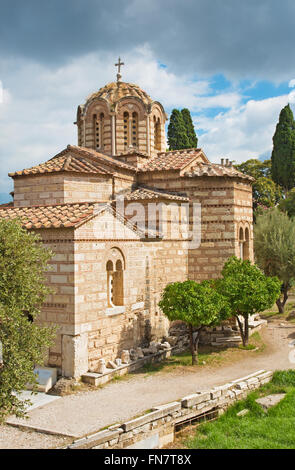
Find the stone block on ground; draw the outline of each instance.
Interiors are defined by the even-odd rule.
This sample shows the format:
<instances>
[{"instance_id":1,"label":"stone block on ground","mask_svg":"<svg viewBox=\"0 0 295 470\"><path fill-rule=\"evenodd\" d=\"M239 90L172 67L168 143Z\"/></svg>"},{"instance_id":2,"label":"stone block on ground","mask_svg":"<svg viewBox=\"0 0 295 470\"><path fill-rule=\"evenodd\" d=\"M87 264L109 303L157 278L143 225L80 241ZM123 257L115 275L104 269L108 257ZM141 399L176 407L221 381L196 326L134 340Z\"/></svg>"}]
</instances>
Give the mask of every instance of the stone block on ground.
<instances>
[{"instance_id":1,"label":"stone block on ground","mask_svg":"<svg viewBox=\"0 0 295 470\"><path fill-rule=\"evenodd\" d=\"M256 402L260 405L261 405L264 410L266 411L270 408L276 405L282 400L283 400L286 394L284 393L280 394L275 394L269 395L265 397L257 399Z\"/></svg>"},{"instance_id":2,"label":"stone block on ground","mask_svg":"<svg viewBox=\"0 0 295 470\"><path fill-rule=\"evenodd\" d=\"M99 359L97 368L97 372L101 374L104 374L105 373L107 369L106 368L105 360L103 359Z\"/></svg>"},{"instance_id":3,"label":"stone block on ground","mask_svg":"<svg viewBox=\"0 0 295 470\"><path fill-rule=\"evenodd\" d=\"M123 364L128 364L130 361L130 354L128 350L123 350L121 354L121 359Z\"/></svg>"},{"instance_id":4,"label":"stone block on ground","mask_svg":"<svg viewBox=\"0 0 295 470\"><path fill-rule=\"evenodd\" d=\"M144 357L143 351L141 347L137 347L139 348L136 348L136 351L138 359L140 359Z\"/></svg>"},{"instance_id":5,"label":"stone block on ground","mask_svg":"<svg viewBox=\"0 0 295 470\"><path fill-rule=\"evenodd\" d=\"M109 361L107 365L108 368L111 369L116 369L117 367L116 363L112 361Z\"/></svg>"},{"instance_id":6,"label":"stone block on ground","mask_svg":"<svg viewBox=\"0 0 295 470\"><path fill-rule=\"evenodd\" d=\"M248 414L249 413L249 409L245 409L241 410L241 411L237 413L237 416L242 417Z\"/></svg>"},{"instance_id":7,"label":"stone block on ground","mask_svg":"<svg viewBox=\"0 0 295 470\"><path fill-rule=\"evenodd\" d=\"M192 394L185 397L181 400L181 404L183 408L188 408L193 406L207 401L210 400L210 392L202 392L200 393Z\"/></svg>"},{"instance_id":8,"label":"stone block on ground","mask_svg":"<svg viewBox=\"0 0 295 470\"><path fill-rule=\"evenodd\" d=\"M57 369L55 368L43 367L39 367L39 366L34 369L34 372L37 377L37 381L38 385L37 390L40 392L44 392L46 393L48 391L56 384L57 380ZM29 384L26 388L30 389L33 387Z\"/></svg>"}]
</instances>

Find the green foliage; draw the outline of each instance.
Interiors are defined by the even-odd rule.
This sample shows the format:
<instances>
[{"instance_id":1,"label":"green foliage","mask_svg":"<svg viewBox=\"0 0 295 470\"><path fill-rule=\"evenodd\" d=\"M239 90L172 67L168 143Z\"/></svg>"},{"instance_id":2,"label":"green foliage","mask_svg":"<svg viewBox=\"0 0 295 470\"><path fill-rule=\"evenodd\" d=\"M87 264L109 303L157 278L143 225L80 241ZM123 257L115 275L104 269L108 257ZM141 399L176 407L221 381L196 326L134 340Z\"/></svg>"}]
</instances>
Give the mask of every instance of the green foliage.
<instances>
[{"instance_id":1,"label":"green foliage","mask_svg":"<svg viewBox=\"0 0 295 470\"><path fill-rule=\"evenodd\" d=\"M287 198L282 200L281 201L279 205L279 209L287 213L289 217L294 217L295 215L295 188L293 188L288 194Z\"/></svg>"},{"instance_id":2,"label":"green foliage","mask_svg":"<svg viewBox=\"0 0 295 470\"><path fill-rule=\"evenodd\" d=\"M232 316L236 316L240 327L240 331L244 347L248 344L249 335L248 324L249 315L264 311L266 309L271 307L280 294L281 282L275 277L266 277L259 268L248 260L242 260L232 256L225 264L222 271L222 278L216 281L216 288L227 300ZM244 327L241 322L240 316L244 317Z\"/></svg>"},{"instance_id":3,"label":"green foliage","mask_svg":"<svg viewBox=\"0 0 295 470\"><path fill-rule=\"evenodd\" d=\"M27 383L35 384L36 380L33 370L35 365L42 364L47 349L52 344L55 334L55 328L42 326L36 321L40 312L40 308L50 290L45 285L44 273L47 269L47 263L53 254L41 244L39 236L29 233L16 221L4 221L0 221L0 341L2 345L3 361L0 371L0 422L8 414L23 415L25 404L17 398L17 393L24 389Z\"/></svg>"},{"instance_id":4,"label":"green foliage","mask_svg":"<svg viewBox=\"0 0 295 470\"><path fill-rule=\"evenodd\" d=\"M187 281L171 283L166 286L163 292L161 301L159 302L159 306L170 321L180 320L193 326L193 327L210 326L217 324L227 316L227 305L222 295L213 289L209 281L204 281L200 283L190 280Z\"/></svg>"},{"instance_id":5,"label":"green foliage","mask_svg":"<svg viewBox=\"0 0 295 470\"><path fill-rule=\"evenodd\" d=\"M169 150L185 149L190 147L189 142L189 138L187 132L186 126L184 122L182 113L178 109L173 109L170 117L170 121L168 127L168 140Z\"/></svg>"},{"instance_id":6,"label":"green foliage","mask_svg":"<svg viewBox=\"0 0 295 470\"><path fill-rule=\"evenodd\" d=\"M279 297L276 299L279 310L282 314L286 302L288 298L288 292L292 285L295 278L295 221L291 220L287 215L274 208L257 217L256 223L254 229L254 244L256 260L257 264L267 276L277 276L281 282L281 290L284 296L282 302Z\"/></svg>"},{"instance_id":7,"label":"green foliage","mask_svg":"<svg viewBox=\"0 0 295 470\"><path fill-rule=\"evenodd\" d=\"M245 174L252 176L255 180L253 184L253 208L256 214L258 208L261 206L264 207L273 207L281 200L282 196L282 191L281 187L276 184L271 178L271 160L266 160L262 162L257 159L251 159L247 161L240 164L235 165L235 168Z\"/></svg>"},{"instance_id":8,"label":"green foliage","mask_svg":"<svg viewBox=\"0 0 295 470\"><path fill-rule=\"evenodd\" d=\"M281 200L282 196L282 191L280 187L274 183L272 179L265 177L259 177L253 184L253 191L254 209L256 209L257 205L260 204L266 207L273 207Z\"/></svg>"},{"instance_id":9,"label":"green foliage","mask_svg":"<svg viewBox=\"0 0 295 470\"><path fill-rule=\"evenodd\" d=\"M293 114L289 104L283 108L280 113L279 119L273 139L273 148L271 160L272 162L272 178L274 182L282 186L287 193L291 188L295 186L295 124Z\"/></svg>"},{"instance_id":10,"label":"green foliage","mask_svg":"<svg viewBox=\"0 0 295 470\"><path fill-rule=\"evenodd\" d=\"M189 142L188 145L190 146L187 148L197 148L198 143L198 139L196 135L195 129L193 123L190 112L187 108L185 108L181 110L181 112L185 126Z\"/></svg>"},{"instance_id":11,"label":"green foliage","mask_svg":"<svg viewBox=\"0 0 295 470\"><path fill-rule=\"evenodd\" d=\"M261 177L271 178L271 160L266 160L262 162L259 160L255 158L251 159L250 159L243 163L234 165L235 168L239 171L243 173L251 176L256 179L258 179Z\"/></svg>"},{"instance_id":12,"label":"green foliage","mask_svg":"<svg viewBox=\"0 0 295 470\"><path fill-rule=\"evenodd\" d=\"M170 321L181 320L189 325L190 335L190 344L193 366L197 361L199 334L201 330L204 326L212 326L218 324L227 317L228 311L228 306L223 296L213 288L212 284L208 281L204 281L200 284L191 280L181 282L177 282L169 284L165 287L159 306ZM197 339L194 341L193 328L198 328Z\"/></svg>"}]
</instances>

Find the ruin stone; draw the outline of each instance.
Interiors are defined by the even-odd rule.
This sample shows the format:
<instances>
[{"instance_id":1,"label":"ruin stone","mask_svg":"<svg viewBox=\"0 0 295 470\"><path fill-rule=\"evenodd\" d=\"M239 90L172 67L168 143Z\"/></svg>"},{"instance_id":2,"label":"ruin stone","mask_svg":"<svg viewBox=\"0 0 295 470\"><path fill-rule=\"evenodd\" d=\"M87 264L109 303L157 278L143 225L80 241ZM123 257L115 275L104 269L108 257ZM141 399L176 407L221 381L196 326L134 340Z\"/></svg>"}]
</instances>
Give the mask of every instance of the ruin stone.
<instances>
[{"instance_id":1,"label":"ruin stone","mask_svg":"<svg viewBox=\"0 0 295 470\"><path fill-rule=\"evenodd\" d=\"M128 364L130 361L130 355L128 350L123 350L121 354L121 359L123 364Z\"/></svg>"}]
</instances>

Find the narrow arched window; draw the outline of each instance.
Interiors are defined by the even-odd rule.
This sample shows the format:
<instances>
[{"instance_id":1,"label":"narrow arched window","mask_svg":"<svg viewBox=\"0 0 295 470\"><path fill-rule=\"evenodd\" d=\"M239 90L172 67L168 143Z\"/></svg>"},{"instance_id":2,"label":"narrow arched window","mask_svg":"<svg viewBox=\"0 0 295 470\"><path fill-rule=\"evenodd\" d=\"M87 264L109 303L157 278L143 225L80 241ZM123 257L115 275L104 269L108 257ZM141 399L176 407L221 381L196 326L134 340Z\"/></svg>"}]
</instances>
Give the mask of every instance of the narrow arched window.
<instances>
[{"instance_id":1,"label":"narrow arched window","mask_svg":"<svg viewBox=\"0 0 295 470\"><path fill-rule=\"evenodd\" d=\"M161 149L161 127L160 118L156 119L155 115L154 117L154 149L160 151Z\"/></svg>"},{"instance_id":2,"label":"narrow arched window","mask_svg":"<svg viewBox=\"0 0 295 470\"><path fill-rule=\"evenodd\" d=\"M96 114L94 114L93 117L93 128L94 140L94 144L95 150L98 150L100 147L100 134L99 125L99 121Z\"/></svg>"},{"instance_id":3,"label":"narrow arched window","mask_svg":"<svg viewBox=\"0 0 295 470\"><path fill-rule=\"evenodd\" d=\"M97 151L101 149L103 149L103 143L104 123L104 115L102 112L98 118L97 114L93 115L93 123L94 143L94 147Z\"/></svg>"},{"instance_id":4,"label":"narrow arched window","mask_svg":"<svg viewBox=\"0 0 295 470\"><path fill-rule=\"evenodd\" d=\"M133 147L137 147L138 145L138 114L135 112L133 112L132 117L132 124L131 131L132 141L132 145Z\"/></svg>"},{"instance_id":5,"label":"narrow arched window","mask_svg":"<svg viewBox=\"0 0 295 470\"><path fill-rule=\"evenodd\" d=\"M114 290L113 286L114 282L114 273L113 262L109 260L106 265L107 275L107 291L108 305L109 307L113 307L114 305L114 298L113 294Z\"/></svg>"},{"instance_id":6,"label":"narrow arched window","mask_svg":"<svg viewBox=\"0 0 295 470\"><path fill-rule=\"evenodd\" d=\"M99 127L100 143L99 141L100 146L99 148L103 150L104 148L104 115L102 112L100 115L99 123Z\"/></svg>"},{"instance_id":7,"label":"narrow arched window","mask_svg":"<svg viewBox=\"0 0 295 470\"><path fill-rule=\"evenodd\" d=\"M124 126L124 148L126 149L128 147L129 143L129 114L128 112L124 112L123 118Z\"/></svg>"},{"instance_id":8,"label":"narrow arched window","mask_svg":"<svg viewBox=\"0 0 295 470\"><path fill-rule=\"evenodd\" d=\"M242 228L240 228L239 233L239 249L240 259L244 260L244 233Z\"/></svg>"},{"instance_id":9,"label":"narrow arched window","mask_svg":"<svg viewBox=\"0 0 295 470\"><path fill-rule=\"evenodd\" d=\"M250 252L249 245L250 241L249 230L247 227L245 230L245 238L243 246L243 259L248 260L250 259Z\"/></svg>"},{"instance_id":10,"label":"narrow arched window","mask_svg":"<svg viewBox=\"0 0 295 470\"><path fill-rule=\"evenodd\" d=\"M107 276L108 303L108 307L122 306L124 303L124 299L123 286L124 282L123 275L123 264L121 260L117 260L115 266L115 270L113 263L110 259L106 264Z\"/></svg>"}]
</instances>

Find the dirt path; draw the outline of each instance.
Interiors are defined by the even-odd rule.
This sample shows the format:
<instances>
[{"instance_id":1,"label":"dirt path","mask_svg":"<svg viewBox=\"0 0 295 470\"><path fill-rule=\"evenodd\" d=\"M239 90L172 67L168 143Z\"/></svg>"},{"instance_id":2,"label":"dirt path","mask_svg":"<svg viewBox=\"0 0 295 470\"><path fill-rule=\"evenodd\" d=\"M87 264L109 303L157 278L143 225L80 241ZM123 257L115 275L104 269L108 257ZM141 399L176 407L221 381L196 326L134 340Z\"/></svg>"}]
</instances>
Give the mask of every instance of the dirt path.
<instances>
[{"instance_id":1,"label":"dirt path","mask_svg":"<svg viewBox=\"0 0 295 470\"><path fill-rule=\"evenodd\" d=\"M106 426L129 419L157 405L176 400L188 394L230 381L261 369L273 370L282 369L287 369L295 367L288 359L290 350L289 343L295 339L295 325L279 320L271 320L266 328L264 326L262 337L267 346L263 352L243 351L243 357L235 358L235 362L222 365L202 366L195 369L185 367L168 372L163 371L151 374L143 373L136 374L126 379L116 382L112 382L101 389L63 397L55 402L29 412L29 419L25 421L11 418L10 422L28 425L38 429L79 437L96 431ZM10 439L0 427L0 448L4 446L21 446L18 441ZM41 438L40 447L44 446Z\"/></svg>"}]
</instances>

